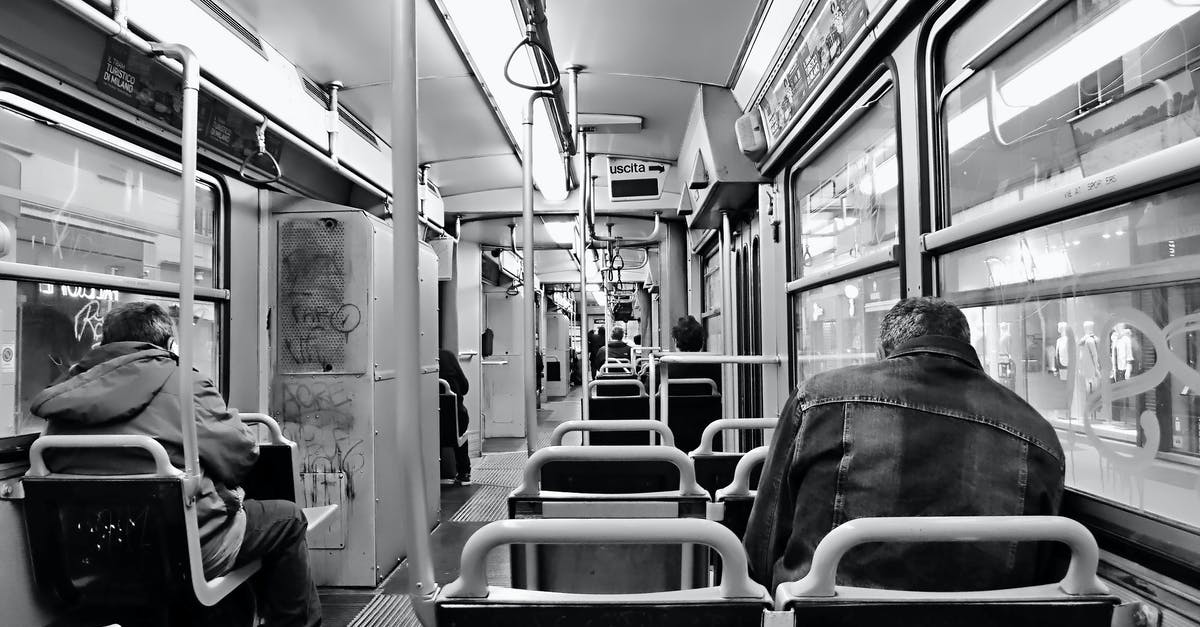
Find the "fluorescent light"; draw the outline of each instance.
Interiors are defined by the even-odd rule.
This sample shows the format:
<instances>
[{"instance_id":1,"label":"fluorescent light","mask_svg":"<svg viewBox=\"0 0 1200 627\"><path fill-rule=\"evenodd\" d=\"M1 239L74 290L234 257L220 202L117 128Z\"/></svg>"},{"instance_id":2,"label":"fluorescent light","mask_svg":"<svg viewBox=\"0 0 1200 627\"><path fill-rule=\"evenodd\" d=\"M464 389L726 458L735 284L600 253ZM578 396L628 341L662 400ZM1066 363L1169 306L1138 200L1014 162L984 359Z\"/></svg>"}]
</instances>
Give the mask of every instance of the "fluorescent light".
<instances>
[{"instance_id":1,"label":"fluorescent light","mask_svg":"<svg viewBox=\"0 0 1200 627\"><path fill-rule=\"evenodd\" d=\"M508 83L504 76L504 65L514 46L525 37L525 27L514 8L513 3L505 1L443 0L449 18L479 72L479 79L493 96L502 119L514 138L523 138L522 121L529 92ZM547 201L560 202L567 198L565 163L543 102L534 108L533 176L535 184ZM520 81L536 75L533 59L527 54L514 59L514 73Z\"/></svg>"},{"instance_id":2,"label":"fluorescent light","mask_svg":"<svg viewBox=\"0 0 1200 627\"><path fill-rule=\"evenodd\" d=\"M544 225L552 240L559 244L573 244L577 243L577 236L574 221L555 221L553 222L545 222Z\"/></svg>"},{"instance_id":3,"label":"fluorescent light","mask_svg":"<svg viewBox=\"0 0 1200 627\"><path fill-rule=\"evenodd\" d=\"M997 126L1010 121L1030 106L1036 105L1104 65L1200 11L1200 5L1181 5L1165 0L1132 0L1085 28L998 87L998 99L995 122ZM985 99L973 103L948 122L949 152L953 153L990 131Z\"/></svg>"}]
</instances>

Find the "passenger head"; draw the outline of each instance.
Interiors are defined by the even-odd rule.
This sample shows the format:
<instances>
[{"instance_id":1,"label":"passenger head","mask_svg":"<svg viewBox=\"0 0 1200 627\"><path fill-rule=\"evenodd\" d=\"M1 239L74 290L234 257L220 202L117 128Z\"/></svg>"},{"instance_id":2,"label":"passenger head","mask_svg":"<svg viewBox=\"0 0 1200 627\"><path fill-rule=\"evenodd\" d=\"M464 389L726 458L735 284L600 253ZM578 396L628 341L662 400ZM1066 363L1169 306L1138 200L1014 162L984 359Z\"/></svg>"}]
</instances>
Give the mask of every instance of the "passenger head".
<instances>
[{"instance_id":1,"label":"passenger head","mask_svg":"<svg viewBox=\"0 0 1200 627\"><path fill-rule=\"evenodd\" d=\"M620 341L624 339L625 332L624 328L619 326L615 326L612 331L612 340L616 341Z\"/></svg>"},{"instance_id":2,"label":"passenger head","mask_svg":"<svg viewBox=\"0 0 1200 627\"><path fill-rule=\"evenodd\" d=\"M678 349L687 352L697 352L703 350L706 338L705 329L693 316L689 315L684 317L680 317L672 329L672 336Z\"/></svg>"},{"instance_id":3,"label":"passenger head","mask_svg":"<svg viewBox=\"0 0 1200 627\"><path fill-rule=\"evenodd\" d=\"M970 339L969 325L962 311L954 304L939 298L922 297L902 299L885 315L881 323L878 354L881 359L890 356L897 347L914 338L929 335L945 336L969 343Z\"/></svg>"},{"instance_id":4,"label":"passenger head","mask_svg":"<svg viewBox=\"0 0 1200 627\"><path fill-rule=\"evenodd\" d=\"M144 342L150 343L164 349L169 349L171 341L175 335L175 325L167 311L157 304L146 302L132 302L119 305L110 311L104 318L102 330L102 344L125 341Z\"/></svg>"}]
</instances>

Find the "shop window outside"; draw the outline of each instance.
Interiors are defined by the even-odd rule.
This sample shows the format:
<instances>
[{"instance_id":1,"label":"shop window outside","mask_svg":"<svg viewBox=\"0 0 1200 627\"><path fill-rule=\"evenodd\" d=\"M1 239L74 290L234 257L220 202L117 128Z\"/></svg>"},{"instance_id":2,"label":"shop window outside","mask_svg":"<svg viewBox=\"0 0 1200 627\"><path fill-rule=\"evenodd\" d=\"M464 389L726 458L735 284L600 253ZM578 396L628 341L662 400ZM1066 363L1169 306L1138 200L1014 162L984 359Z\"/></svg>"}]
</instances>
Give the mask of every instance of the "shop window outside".
<instances>
[{"instance_id":1,"label":"shop window outside","mask_svg":"<svg viewBox=\"0 0 1200 627\"><path fill-rule=\"evenodd\" d=\"M793 295L793 329L795 334L796 374L799 382L814 374L837 368L865 363L876 360L880 323L883 317L900 299L900 274L898 270L886 270L879 272L844 280Z\"/></svg>"},{"instance_id":2,"label":"shop window outside","mask_svg":"<svg viewBox=\"0 0 1200 627\"><path fill-rule=\"evenodd\" d=\"M1200 106L1197 102L1196 60L1200 58L1200 5L1169 0L1108 0L1100 2L1071 2L951 92L944 101L941 114L947 146L948 220L956 224L1002 210L1029 197L1054 190L1071 196L1074 184L1104 186L1120 184L1116 177L1097 176L1117 166L1200 137ZM962 56L954 37L946 53ZM964 27L988 18L985 9ZM947 67L947 81L958 74Z\"/></svg>"}]
</instances>

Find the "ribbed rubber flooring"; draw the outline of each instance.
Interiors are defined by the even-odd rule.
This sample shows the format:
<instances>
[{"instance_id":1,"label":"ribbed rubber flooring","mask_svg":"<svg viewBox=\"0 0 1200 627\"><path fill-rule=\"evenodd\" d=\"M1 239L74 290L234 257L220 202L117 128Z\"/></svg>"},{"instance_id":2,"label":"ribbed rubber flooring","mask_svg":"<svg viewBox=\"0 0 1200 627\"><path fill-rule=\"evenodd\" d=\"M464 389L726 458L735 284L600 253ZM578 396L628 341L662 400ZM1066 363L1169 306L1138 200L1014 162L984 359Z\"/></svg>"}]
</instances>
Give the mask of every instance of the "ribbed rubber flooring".
<instances>
[{"instance_id":1,"label":"ribbed rubber flooring","mask_svg":"<svg viewBox=\"0 0 1200 627\"><path fill-rule=\"evenodd\" d=\"M506 486L482 485L478 491L456 512L451 517L450 522L489 522L503 519L507 517L507 498L513 489Z\"/></svg>"},{"instance_id":2,"label":"ribbed rubber flooring","mask_svg":"<svg viewBox=\"0 0 1200 627\"><path fill-rule=\"evenodd\" d=\"M410 599L407 595L382 594L375 597L358 615L350 624L349 627L419 627L420 624L413 610Z\"/></svg>"}]
</instances>

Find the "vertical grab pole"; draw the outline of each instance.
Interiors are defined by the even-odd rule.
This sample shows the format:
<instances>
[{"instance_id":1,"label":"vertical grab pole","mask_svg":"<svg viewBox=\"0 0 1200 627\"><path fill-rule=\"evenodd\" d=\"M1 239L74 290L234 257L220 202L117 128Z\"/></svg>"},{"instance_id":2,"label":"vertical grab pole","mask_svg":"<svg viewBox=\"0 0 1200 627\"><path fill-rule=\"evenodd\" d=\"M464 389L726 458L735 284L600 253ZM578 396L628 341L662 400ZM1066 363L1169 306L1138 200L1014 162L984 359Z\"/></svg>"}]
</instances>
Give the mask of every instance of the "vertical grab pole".
<instances>
[{"instance_id":1,"label":"vertical grab pole","mask_svg":"<svg viewBox=\"0 0 1200 627\"><path fill-rule=\"evenodd\" d=\"M587 231L587 202L589 167L587 152L587 133L579 132L577 121L573 121L573 129L577 134L577 157L580 163L579 250L580 302L581 382L583 391L581 419L590 420L589 397L589 386L591 378L591 371L590 367L591 357L587 341L590 330L590 321L587 311L587 258L588 252ZM570 91L572 97L573 109L577 115L577 95L579 66L572 66L568 71ZM583 436L586 442L586 431Z\"/></svg>"},{"instance_id":2,"label":"vertical grab pole","mask_svg":"<svg viewBox=\"0 0 1200 627\"><path fill-rule=\"evenodd\" d=\"M736 308L734 300L732 257L731 251L732 243L732 230L729 212L723 210L721 214L722 218L722 228L720 242L720 252L722 283L722 302L723 352L728 355L736 354L736 339L733 325ZM736 386L736 378L733 364L722 364L722 418L735 418Z\"/></svg>"},{"instance_id":3,"label":"vertical grab pole","mask_svg":"<svg viewBox=\"0 0 1200 627\"><path fill-rule=\"evenodd\" d=\"M657 360L655 352L652 351L649 355L649 387L648 391L649 397L649 420L655 420L659 417L655 400L658 389L657 372Z\"/></svg>"},{"instance_id":4,"label":"vertical grab pole","mask_svg":"<svg viewBox=\"0 0 1200 627\"><path fill-rule=\"evenodd\" d=\"M151 45L152 53L180 61L183 67L181 143L181 170L180 261L180 295L178 335L179 379L178 397L189 401L180 403L185 470L190 478L199 477L199 468L195 404L189 400L194 396L192 371L194 339L193 334L195 279L195 212L198 112L198 94L200 82L200 67L197 56L186 46L179 44L155 43Z\"/></svg>"},{"instance_id":5,"label":"vertical grab pole","mask_svg":"<svg viewBox=\"0 0 1200 627\"><path fill-rule=\"evenodd\" d=\"M535 308L534 245L533 144L533 108L540 98L552 97L552 93L539 91L530 94L525 107L522 123L524 132L522 154L523 175L522 212L523 297L523 341L525 356L523 372L526 443L527 451L531 456L535 449L537 424L536 395L536 346L534 332L536 321Z\"/></svg>"},{"instance_id":6,"label":"vertical grab pole","mask_svg":"<svg viewBox=\"0 0 1200 627\"><path fill-rule=\"evenodd\" d=\"M421 451L421 417L412 400L420 397L420 357L413 347L419 345L418 234L416 177L418 172L417 136L416 0L394 0L393 5L392 44L392 174L394 194L393 231L393 297L395 321L394 345L396 365L395 394L400 423L394 444L403 464L402 498L406 504L407 556L410 567L410 594L421 623L428 627L436 624L432 606L438 589L433 572L427 520L424 470Z\"/></svg>"}]
</instances>

